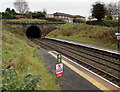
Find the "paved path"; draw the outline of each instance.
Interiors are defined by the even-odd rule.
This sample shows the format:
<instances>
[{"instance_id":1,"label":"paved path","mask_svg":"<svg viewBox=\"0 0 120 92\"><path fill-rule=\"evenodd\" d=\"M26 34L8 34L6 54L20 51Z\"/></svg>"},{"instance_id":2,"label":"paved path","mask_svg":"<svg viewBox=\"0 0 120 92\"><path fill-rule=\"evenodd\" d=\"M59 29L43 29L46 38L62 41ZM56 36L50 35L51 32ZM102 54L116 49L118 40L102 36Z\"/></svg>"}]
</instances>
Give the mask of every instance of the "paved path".
<instances>
[{"instance_id":1,"label":"paved path","mask_svg":"<svg viewBox=\"0 0 120 92\"><path fill-rule=\"evenodd\" d=\"M95 86L90 82L78 74L68 67L69 66L64 65L64 69L63 76L64 77L58 78L58 82L62 90L89 90L89 92L93 92L93 90L97 90L97 92L101 92L100 89ZM57 62L56 58L49 54L48 51L44 50L39 50L35 53L46 63L46 65L51 73L54 75L55 75L55 66Z\"/></svg>"}]
</instances>

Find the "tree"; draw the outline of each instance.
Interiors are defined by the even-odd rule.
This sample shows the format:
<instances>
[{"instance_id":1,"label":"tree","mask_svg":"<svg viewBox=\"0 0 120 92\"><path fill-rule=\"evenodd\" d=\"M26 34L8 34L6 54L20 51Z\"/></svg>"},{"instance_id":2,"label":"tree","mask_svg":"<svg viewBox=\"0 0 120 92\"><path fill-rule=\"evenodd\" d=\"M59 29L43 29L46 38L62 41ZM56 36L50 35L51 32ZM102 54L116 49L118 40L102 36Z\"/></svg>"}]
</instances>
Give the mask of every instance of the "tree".
<instances>
[{"instance_id":1,"label":"tree","mask_svg":"<svg viewBox=\"0 0 120 92\"><path fill-rule=\"evenodd\" d=\"M13 9L12 8L11 12L14 16L16 13L17 12Z\"/></svg>"},{"instance_id":2,"label":"tree","mask_svg":"<svg viewBox=\"0 0 120 92\"><path fill-rule=\"evenodd\" d=\"M14 18L14 16L16 13L14 9L11 10L10 8L6 8L5 12L2 13L3 18Z\"/></svg>"},{"instance_id":3,"label":"tree","mask_svg":"<svg viewBox=\"0 0 120 92\"><path fill-rule=\"evenodd\" d=\"M12 15L16 14L15 10L13 9L11 10L10 8L6 8L5 13L10 13Z\"/></svg>"},{"instance_id":4,"label":"tree","mask_svg":"<svg viewBox=\"0 0 120 92\"><path fill-rule=\"evenodd\" d=\"M9 19L14 17L8 12L5 12L3 16L3 18L6 18Z\"/></svg>"},{"instance_id":5,"label":"tree","mask_svg":"<svg viewBox=\"0 0 120 92\"><path fill-rule=\"evenodd\" d=\"M116 16L118 12L118 8L117 3L111 3L113 2L110 3L107 5L106 6L107 11L106 16L107 14L107 19L113 20L112 19L116 17L114 16Z\"/></svg>"},{"instance_id":6,"label":"tree","mask_svg":"<svg viewBox=\"0 0 120 92\"><path fill-rule=\"evenodd\" d=\"M5 12L9 12L10 14L11 10L10 8L6 8Z\"/></svg>"},{"instance_id":7,"label":"tree","mask_svg":"<svg viewBox=\"0 0 120 92\"><path fill-rule=\"evenodd\" d=\"M45 18L45 16L46 12L44 11L39 11L32 13L32 18L36 18L40 19L41 18Z\"/></svg>"},{"instance_id":8,"label":"tree","mask_svg":"<svg viewBox=\"0 0 120 92\"><path fill-rule=\"evenodd\" d=\"M14 2L14 5L16 9L18 12L23 14L24 13L28 12L29 11L29 7L27 2L24 0L16 0L16 2Z\"/></svg>"},{"instance_id":9,"label":"tree","mask_svg":"<svg viewBox=\"0 0 120 92\"><path fill-rule=\"evenodd\" d=\"M47 14L46 10L44 9L42 13L44 16Z\"/></svg>"},{"instance_id":10,"label":"tree","mask_svg":"<svg viewBox=\"0 0 120 92\"><path fill-rule=\"evenodd\" d=\"M10 8L6 8L5 13L10 13L12 15L16 14L15 10L13 9L11 10Z\"/></svg>"},{"instance_id":11,"label":"tree","mask_svg":"<svg viewBox=\"0 0 120 92\"><path fill-rule=\"evenodd\" d=\"M92 15L95 19L96 17L98 21L101 21L105 16L106 11L105 6L105 5L99 2L96 2L96 3L92 5L92 10L91 8Z\"/></svg>"}]
</instances>

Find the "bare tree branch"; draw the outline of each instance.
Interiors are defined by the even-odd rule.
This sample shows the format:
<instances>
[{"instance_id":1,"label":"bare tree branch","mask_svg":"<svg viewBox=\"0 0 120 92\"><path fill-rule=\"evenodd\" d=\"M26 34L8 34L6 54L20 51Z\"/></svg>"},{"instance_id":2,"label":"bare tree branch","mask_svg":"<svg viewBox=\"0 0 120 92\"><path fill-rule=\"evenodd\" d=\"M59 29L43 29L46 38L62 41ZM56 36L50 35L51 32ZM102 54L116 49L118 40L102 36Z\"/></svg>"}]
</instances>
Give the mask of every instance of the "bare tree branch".
<instances>
[{"instance_id":1,"label":"bare tree branch","mask_svg":"<svg viewBox=\"0 0 120 92\"><path fill-rule=\"evenodd\" d=\"M111 17L111 18L115 18L113 17L117 16L118 12L118 4L116 3L111 3L113 2L110 3L106 6L107 10L107 15Z\"/></svg>"},{"instance_id":2,"label":"bare tree branch","mask_svg":"<svg viewBox=\"0 0 120 92\"><path fill-rule=\"evenodd\" d=\"M25 13L29 11L29 7L27 2L24 0L16 0L16 2L14 2L14 5L16 9L19 13Z\"/></svg>"}]
</instances>

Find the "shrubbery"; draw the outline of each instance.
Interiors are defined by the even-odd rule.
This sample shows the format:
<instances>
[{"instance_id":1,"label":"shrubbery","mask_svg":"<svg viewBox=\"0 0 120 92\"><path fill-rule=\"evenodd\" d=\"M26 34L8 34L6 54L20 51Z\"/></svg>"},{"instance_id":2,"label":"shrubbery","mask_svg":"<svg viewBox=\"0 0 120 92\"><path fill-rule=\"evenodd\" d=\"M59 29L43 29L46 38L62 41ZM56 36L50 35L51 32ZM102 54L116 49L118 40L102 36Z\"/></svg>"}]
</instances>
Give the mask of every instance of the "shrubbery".
<instances>
[{"instance_id":1,"label":"shrubbery","mask_svg":"<svg viewBox=\"0 0 120 92\"><path fill-rule=\"evenodd\" d=\"M60 19L50 18L45 18L46 20L54 22L64 22Z\"/></svg>"},{"instance_id":2,"label":"shrubbery","mask_svg":"<svg viewBox=\"0 0 120 92\"><path fill-rule=\"evenodd\" d=\"M102 26L113 27L118 26L118 22L108 21L87 21L86 24L93 25L98 25ZM119 25L120 27L120 22Z\"/></svg>"},{"instance_id":3,"label":"shrubbery","mask_svg":"<svg viewBox=\"0 0 120 92\"><path fill-rule=\"evenodd\" d=\"M73 19L73 22L76 23L84 23L84 20L80 19Z\"/></svg>"},{"instance_id":4,"label":"shrubbery","mask_svg":"<svg viewBox=\"0 0 120 92\"><path fill-rule=\"evenodd\" d=\"M39 81L39 77L38 76L34 76L30 73L28 74L25 72L24 74L20 75L17 74L13 67L11 67L7 69L3 69L2 72L2 87L1 85L2 90L13 90L11 89L20 90L34 90L40 85L37 85ZM21 77L18 77L19 76Z\"/></svg>"}]
</instances>

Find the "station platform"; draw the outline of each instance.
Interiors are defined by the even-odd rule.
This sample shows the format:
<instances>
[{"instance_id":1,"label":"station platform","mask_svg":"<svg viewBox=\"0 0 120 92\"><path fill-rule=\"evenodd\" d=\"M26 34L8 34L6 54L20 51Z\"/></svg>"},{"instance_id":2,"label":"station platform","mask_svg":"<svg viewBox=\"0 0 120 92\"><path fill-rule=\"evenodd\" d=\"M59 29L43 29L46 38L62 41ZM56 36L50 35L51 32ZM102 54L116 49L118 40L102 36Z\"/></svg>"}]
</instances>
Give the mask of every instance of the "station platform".
<instances>
[{"instance_id":1,"label":"station platform","mask_svg":"<svg viewBox=\"0 0 120 92\"><path fill-rule=\"evenodd\" d=\"M94 92L92 91L102 92L107 90L111 91L115 91L120 90L120 87L114 84L100 76L89 70L73 61L68 58L64 56L62 56L62 61L64 65L63 74L63 76L59 78L57 78L58 82L58 83L60 86L62 90L70 90L70 91L74 90L85 91L89 91ZM59 54L55 51L38 50L36 53L45 63L48 68L50 73L52 73L55 77L56 70L55 72L55 67L57 63L57 54Z\"/></svg>"}]
</instances>

